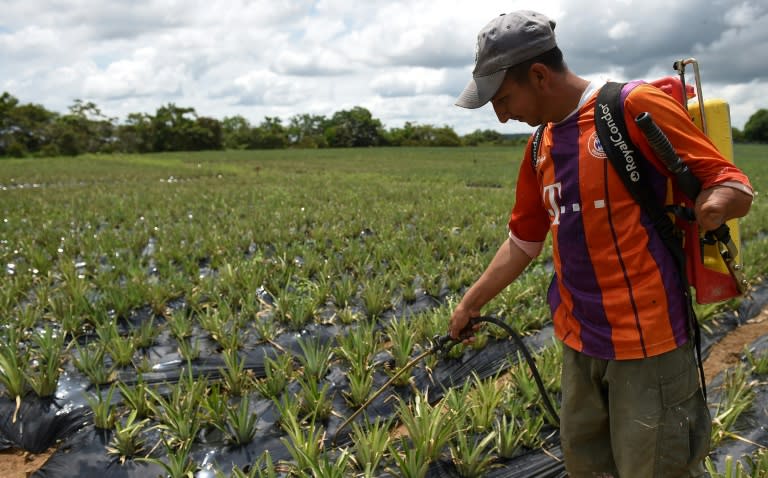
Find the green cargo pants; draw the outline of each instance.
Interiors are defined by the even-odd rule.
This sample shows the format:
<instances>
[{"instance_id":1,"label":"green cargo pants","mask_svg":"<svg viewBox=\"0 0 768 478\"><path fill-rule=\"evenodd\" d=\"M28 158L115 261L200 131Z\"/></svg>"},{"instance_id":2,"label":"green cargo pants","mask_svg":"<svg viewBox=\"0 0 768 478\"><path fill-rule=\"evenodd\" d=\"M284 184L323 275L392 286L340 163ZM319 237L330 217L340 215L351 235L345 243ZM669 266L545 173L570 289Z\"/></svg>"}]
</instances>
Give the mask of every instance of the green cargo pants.
<instances>
[{"instance_id":1,"label":"green cargo pants","mask_svg":"<svg viewBox=\"0 0 768 478\"><path fill-rule=\"evenodd\" d=\"M564 346L562 379L561 442L566 468L571 478L594 477L633 478L671 478L708 476L702 463L709 450L711 427L711 418L699 385L698 369L690 342L673 351L646 359L617 361L594 359Z\"/></svg>"}]
</instances>

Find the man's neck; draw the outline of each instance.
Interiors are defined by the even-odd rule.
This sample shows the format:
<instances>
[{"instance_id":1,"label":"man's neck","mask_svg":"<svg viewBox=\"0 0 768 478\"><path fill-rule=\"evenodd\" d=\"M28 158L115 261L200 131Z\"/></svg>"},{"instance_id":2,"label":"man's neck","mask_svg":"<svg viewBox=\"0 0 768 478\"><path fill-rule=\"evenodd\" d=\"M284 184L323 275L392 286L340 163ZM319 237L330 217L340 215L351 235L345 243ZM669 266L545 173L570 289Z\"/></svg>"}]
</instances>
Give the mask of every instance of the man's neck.
<instances>
[{"instance_id":1,"label":"man's neck","mask_svg":"<svg viewBox=\"0 0 768 478\"><path fill-rule=\"evenodd\" d=\"M552 99L553 109L551 113L551 121L555 123L562 121L572 113L578 106L584 92L587 88L590 82L568 71L563 75L561 87L557 89L557 93Z\"/></svg>"}]
</instances>

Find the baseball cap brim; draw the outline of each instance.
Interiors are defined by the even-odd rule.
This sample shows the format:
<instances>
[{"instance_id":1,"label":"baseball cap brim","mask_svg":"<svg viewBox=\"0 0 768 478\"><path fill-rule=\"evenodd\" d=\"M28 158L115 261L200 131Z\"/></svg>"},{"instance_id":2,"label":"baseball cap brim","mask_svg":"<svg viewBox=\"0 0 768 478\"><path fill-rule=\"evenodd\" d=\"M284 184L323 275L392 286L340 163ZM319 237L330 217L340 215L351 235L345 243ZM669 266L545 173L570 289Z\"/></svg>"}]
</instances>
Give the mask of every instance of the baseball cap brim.
<instances>
[{"instance_id":1,"label":"baseball cap brim","mask_svg":"<svg viewBox=\"0 0 768 478\"><path fill-rule=\"evenodd\" d=\"M496 93L503 82L507 69L503 69L489 75L472 78L456 101L455 105L466 108L473 109L479 108L489 102Z\"/></svg>"}]
</instances>

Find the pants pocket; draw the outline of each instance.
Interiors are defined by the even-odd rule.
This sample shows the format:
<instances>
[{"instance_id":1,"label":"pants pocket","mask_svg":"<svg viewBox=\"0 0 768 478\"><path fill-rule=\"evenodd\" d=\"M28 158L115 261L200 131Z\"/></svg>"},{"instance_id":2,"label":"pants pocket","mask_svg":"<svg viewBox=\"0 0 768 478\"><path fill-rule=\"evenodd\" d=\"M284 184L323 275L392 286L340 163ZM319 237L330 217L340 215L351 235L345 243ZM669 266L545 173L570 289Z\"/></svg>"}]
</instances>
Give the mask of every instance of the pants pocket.
<instances>
[{"instance_id":1,"label":"pants pocket","mask_svg":"<svg viewBox=\"0 0 768 478\"><path fill-rule=\"evenodd\" d=\"M711 421L708 409L700 391L697 370L695 366L676 376L662 381L660 385L663 410L659 428L660 434L657 444L656 478L675 478L693 476L694 471L709 451L709 436L711 428Z\"/></svg>"}]
</instances>

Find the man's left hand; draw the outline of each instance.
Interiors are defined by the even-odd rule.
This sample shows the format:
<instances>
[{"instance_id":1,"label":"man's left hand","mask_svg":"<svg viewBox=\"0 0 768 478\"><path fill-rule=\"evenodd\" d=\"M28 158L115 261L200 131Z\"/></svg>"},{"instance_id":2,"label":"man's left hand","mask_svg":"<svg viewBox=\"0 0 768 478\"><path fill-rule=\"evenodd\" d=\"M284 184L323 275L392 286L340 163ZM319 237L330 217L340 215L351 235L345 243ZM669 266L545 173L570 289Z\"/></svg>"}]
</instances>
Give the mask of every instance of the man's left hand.
<instances>
[{"instance_id":1,"label":"man's left hand","mask_svg":"<svg viewBox=\"0 0 768 478\"><path fill-rule=\"evenodd\" d=\"M726 220L746 215L751 205L752 197L748 194L735 188L727 186L715 186L707 189L702 190L696 199L695 206L695 213L696 219L700 227L705 231L711 231L723 224Z\"/></svg>"}]
</instances>

